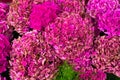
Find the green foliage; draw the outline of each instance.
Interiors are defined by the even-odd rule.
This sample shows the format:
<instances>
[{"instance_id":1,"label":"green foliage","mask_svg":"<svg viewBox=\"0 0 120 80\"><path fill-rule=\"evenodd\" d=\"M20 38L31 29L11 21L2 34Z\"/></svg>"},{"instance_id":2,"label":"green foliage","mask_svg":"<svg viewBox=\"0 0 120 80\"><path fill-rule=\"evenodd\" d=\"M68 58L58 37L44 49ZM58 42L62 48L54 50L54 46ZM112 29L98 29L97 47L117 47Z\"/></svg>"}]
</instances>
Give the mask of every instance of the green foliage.
<instances>
[{"instance_id":1,"label":"green foliage","mask_svg":"<svg viewBox=\"0 0 120 80\"><path fill-rule=\"evenodd\" d=\"M73 70L72 66L71 66L65 61L59 68L58 73L57 73L55 78L52 80L78 80L78 73Z\"/></svg>"},{"instance_id":2,"label":"green foliage","mask_svg":"<svg viewBox=\"0 0 120 80\"><path fill-rule=\"evenodd\" d=\"M120 80L120 77L118 77L115 75L111 73L107 73L107 80Z\"/></svg>"}]
</instances>

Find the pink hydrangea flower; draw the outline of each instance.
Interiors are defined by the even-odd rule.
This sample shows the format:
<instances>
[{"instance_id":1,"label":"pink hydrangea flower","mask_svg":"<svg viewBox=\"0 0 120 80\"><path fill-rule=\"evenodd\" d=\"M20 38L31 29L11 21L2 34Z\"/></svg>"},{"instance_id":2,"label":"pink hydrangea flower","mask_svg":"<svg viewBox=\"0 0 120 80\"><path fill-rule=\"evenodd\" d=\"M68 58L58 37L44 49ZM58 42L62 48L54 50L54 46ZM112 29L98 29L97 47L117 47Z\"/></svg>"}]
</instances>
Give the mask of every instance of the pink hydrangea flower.
<instances>
[{"instance_id":1,"label":"pink hydrangea flower","mask_svg":"<svg viewBox=\"0 0 120 80\"><path fill-rule=\"evenodd\" d=\"M13 0L11 4L10 5L9 11L7 19L8 23L9 26L13 26L17 32L20 32L18 33L23 34L29 31L29 16L31 9L32 5L31 7L33 0L23 0L25 1L21 0Z\"/></svg>"},{"instance_id":2,"label":"pink hydrangea flower","mask_svg":"<svg viewBox=\"0 0 120 80\"><path fill-rule=\"evenodd\" d=\"M71 13L72 12L79 13L84 11L83 6L82 8L82 3L78 0L71 0L73 1L69 0L24 0L26 1L20 0L13 0L11 4L10 3L10 8L8 18L7 17L8 21L8 24L14 27L16 31L20 33L21 34L23 34L29 31L30 31L30 27L32 27L32 28L36 26L37 25L38 25L38 29L41 28L40 26L48 25L49 20L51 23L54 19L55 17L56 19L56 11L57 11L63 12L61 11L66 11ZM32 21L31 22L30 15L31 13L33 9L34 10L36 11L33 12L38 12L44 14L45 11L46 15L45 13L44 17L41 15L39 15L40 16L42 17L38 17L38 15L38 13L35 14L37 15L31 15L34 17L36 16L37 17L32 19L34 20ZM45 9L47 10L37 10L35 9L35 5L36 7L41 6L41 8ZM35 21L39 22L35 24L34 21ZM59 7L59 9L60 10L58 10L58 5ZM32 13L33 14L35 13Z\"/></svg>"},{"instance_id":3,"label":"pink hydrangea flower","mask_svg":"<svg viewBox=\"0 0 120 80\"><path fill-rule=\"evenodd\" d=\"M55 55L55 52L53 48L48 44L47 43L44 39L44 36L39 33L35 30L31 31L33 32L29 32L25 33L22 37L20 37L17 39L13 41L12 49L11 53L10 68L10 75L11 79L16 80L20 80L18 79L23 80L27 79L30 80L37 80L35 79L42 80L50 80L53 76L55 72L56 74L57 66L59 65L60 61Z\"/></svg>"},{"instance_id":4,"label":"pink hydrangea flower","mask_svg":"<svg viewBox=\"0 0 120 80\"><path fill-rule=\"evenodd\" d=\"M70 13L80 13L81 11L81 14L84 10L84 4L85 6L84 2L86 1L82 0L84 1L76 0L58 0L58 4L59 2L62 7L62 10L65 11L69 12Z\"/></svg>"},{"instance_id":5,"label":"pink hydrangea flower","mask_svg":"<svg viewBox=\"0 0 120 80\"><path fill-rule=\"evenodd\" d=\"M90 70L86 71L86 72L81 74L80 77L81 79L86 80L106 80L107 78L106 74L105 73L101 71L99 71L95 70L97 71Z\"/></svg>"},{"instance_id":6,"label":"pink hydrangea flower","mask_svg":"<svg viewBox=\"0 0 120 80\"><path fill-rule=\"evenodd\" d=\"M92 53L93 55L93 51L92 50L88 50L84 52L79 54L79 55L70 60L70 62L74 67L75 70L79 72L86 72L86 71L91 69L92 71L92 65L91 67L92 61L90 58Z\"/></svg>"},{"instance_id":7,"label":"pink hydrangea flower","mask_svg":"<svg viewBox=\"0 0 120 80\"><path fill-rule=\"evenodd\" d=\"M50 0L23 0L25 1L21 0L13 0L11 4L10 3L10 7L7 20L8 20L8 23L9 25L14 27L16 31L20 33L21 34L23 34L29 31L30 31L30 25L31 27L30 22L29 20L32 9L34 8L34 10L35 10L34 6L35 8L35 4L37 8L38 6L36 5L45 5L45 6L47 5L46 9L47 9L47 11L46 15L47 19L44 18L42 21L44 23L46 20L48 23L49 19L54 19L51 17L55 17L56 13L55 12L51 12L51 10L56 11L56 5L53 0L50 2L46 2L48 3L45 2ZM42 12L46 12L46 10L43 10ZM53 14L50 16L48 16L48 14ZM38 12L41 10L37 10ZM41 17L37 18L37 19L41 19L39 18ZM35 15L38 17L37 15L39 14ZM48 4L50 3L50 5ZM44 6L43 8L45 8ZM34 14L33 12L32 14ZM52 7L53 6L55 7Z\"/></svg>"},{"instance_id":8,"label":"pink hydrangea flower","mask_svg":"<svg viewBox=\"0 0 120 80\"><path fill-rule=\"evenodd\" d=\"M72 14L67 12L63 12L55 21L55 23L53 23L47 26L44 33L45 37L47 42L53 46L57 54L60 59L65 60L75 56L76 54L76 56L80 53L87 49L91 48L94 34L94 28L90 22L91 22L90 19L91 18L87 18L83 19L79 16L79 14L72 13Z\"/></svg>"},{"instance_id":9,"label":"pink hydrangea flower","mask_svg":"<svg viewBox=\"0 0 120 80\"><path fill-rule=\"evenodd\" d=\"M87 50L84 52L80 54L78 54L80 55L74 58L69 61L73 66L76 71L79 72L80 79L85 80L106 80L106 74L101 70L93 68L92 64L92 60L91 55L95 55L96 53L95 54L94 49L91 49Z\"/></svg>"},{"instance_id":10,"label":"pink hydrangea flower","mask_svg":"<svg viewBox=\"0 0 120 80\"><path fill-rule=\"evenodd\" d=\"M112 11L107 13L100 17L98 21L99 23L98 22L99 28L99 29L103 31L110 36L117 36L115 35L120 36L120 10L118 9L114 10L116 11Z\"/></svg>"},{"instance_id":11,"label":"pink hydrangea flower","mask_svg":"<svg viewBox=\"0 0 120 80\"><path fill-rule=\"evenodd\" d=\"M44 27L48 25L48 24L54 20L57 16L58 11L59 9L57 5L58 4L56 4L52 2L45 2L41 4L37 4L33 5L33 7L31 11L30 18L30 27L37 30L41 30L43 26Z\"/></svg>"},{"instance_id":12,"label":"pink hydrangea flower","mask_svg":"<svg viewBox=\"0 0 120 80\"><path fill-rule=\"evenodd\" d=\"M120 23L120 12L119 1L117 0L91 0L88 2L87 9L87 13L89 13L89 15L96 19L98 23L98 28L107 34L111 37L112 36L120 36L120 25L119 27Z\"/></svg>"},{"instance_id":13,"label":"pink hydrangea flower","mask_svg":"<svg viewBox=\"0 0 120 80\"><path fill-rule=\"evenodd\" d=\"M7 18L8 8L9 8L7 4L3 3L0 3L0 33L4 33L8 28L7 22Z\"/></svg>"},{"instance_id":14,"label":"pink hydrangea flower","mask_svg":"<svg viewBox=\"0 0 120 80\"><path fill-rule=\"evenodd\" d=\"M86 8L87 6L87 11L90 15L91 16L95 18L98 14L98 16L104 15L104 13L106 13L110 11L112 11L117 8L118 8L119 4L118 0L89 0L87 5Z\"/></svg>"},{"instance_id":15,"label":"pink hydrangea flower","mask_svg":"<svg viewBox=\"0 0 120 80\"><path fill-rule=\"evenodd\" d=\"M97 68L95 69L102 70L104 72L112 73L120 77L120 38L119 36L115 36L110 38L103 36L104 37L97 38L95 42L95 48L96 54L91 56L92 60L92 64Z\"/></svg>"},{"instance_id":16,"label":"pink hydrangea flower","mask_svg":"<svg viewBox=\"0 0 120 80\"><path fill-rule=\"evenodd\" d=\"M6 57L7 57L10 50L10 44L8 38L2 34L0 34L0 73L4 72L4 70L5 72L8 64Z\"/></svg>"}]
</instances>

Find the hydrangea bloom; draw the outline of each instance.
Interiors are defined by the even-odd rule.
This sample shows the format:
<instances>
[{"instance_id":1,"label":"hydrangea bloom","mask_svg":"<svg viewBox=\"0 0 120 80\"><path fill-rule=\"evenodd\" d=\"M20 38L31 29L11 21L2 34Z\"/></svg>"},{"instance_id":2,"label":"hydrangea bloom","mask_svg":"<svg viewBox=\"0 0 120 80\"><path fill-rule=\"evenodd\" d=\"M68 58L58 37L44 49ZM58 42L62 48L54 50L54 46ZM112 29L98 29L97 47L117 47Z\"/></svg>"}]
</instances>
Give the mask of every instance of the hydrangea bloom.
<instances>
[{"instance_id":1,"label":"hydrangea bloom","mask_svg":"<svg viewBox=\"0 0 120 80\"><path fill-rule=\"evenodd\" d=\"M16 28L14 29L21 34L23 34L29 31L30 29L30 25L31 27L29 20L31 19L29 19L32 8L33 7L34 7L33 10L37 10L35 8L38 7L37 4L41 4L45 2L45 0L38 0L40 1L36 0L23 0L25 1L21 0L13 0L11 4L10 5L10 9L8 15L9 13L8 18L8 24ZM53 2L55 1L52 1L52 6L48 5L47 6L46 10L44 10L42 11L46 13L46 12L50 14L46 14L44 19L42 22L46 21L45 18L47 17L48 19L48 16L50 20L51 18L47 15L50 15L51 14L51 10L57 11L56 10L56 8L51 8L54 7L53 6ZM54 14L57 14L53 12L51 17L55 15ZM35 5L36 5L36 7L32 6ZM38 13L36 16L38 17ZM39 10L36 11L40 12L39 11ZM41 7L44 8L46 7ZM47 7L49 7L51 7L49 8ZM33 12L32 14L34 14ZM43 14L45 13L41 13ZM54 6L55 7L55 4ZM40 17L39 18L40 20ZM47 21L48 23L48 20Z\"/></svg>"},{"instance_id":2,"label":"hydrangea bloom","mask_svg":"<svg viewBox=\"0 0 120 80\"><path fill-rule=\"evenodd\" d=\"M120 10L118 9L114 10L116 11L112 11L107 13L100 17L98 21L99 23L98 22L99 28L99 29L103 31L110 36L115 36L116 35L120 36Z\"/></svg>"},{"instance_id":3,"label":"hydrangea bloom","mask_svg":"<svg viewBox=\"0 0 120 80\"><path fill-rule=\"evenodd\" d=\"M74 67L75 70L80 72L84 72L83 73L87 71L88 70L92 70L92 65L91 67L92 61L90 57L92 56L90 55L94 53L93 52L92 50L86 50L88 51L83 51L85 52L81 53L77 56L70 60L70 62Z\"/></svg>"},{"instance_id":4,"label":"hydrangea bloom","mask_svg":"<svg viewBox=\"0 0 120 80\"><path fill-rule=\"evenodd\" d=\"M104 37L99 37L101 38L96 39L95 44L95 48L96 54L91 56L92 60L92 63L96 69L101 70L105 72L112 73L120 77L120 37L116 36L110 38L103 36Z\"/></svg>"},{"instance_id":5,"label":"hydrangea bloom","mask_svg":"<svg viewBox=\"0 0 120 80\"><path fill-rule=\"evenodd\" d=\"M60 5L62 6L62 10L65 11L69 12L69 13L73 12L71 13L78 13L83 11L84 9L84 1L76 0L57 0L60 2L58 3L62 3Z\"/></svg>"},{"instance_id":6,"label":"hydrangea bloom","mask_svg":"<svg viewBox=\"0 0 120 80\"><path fill-rule=\"evenodd\" d=\"M0 73L4 72L4 70L5 72L8 64L6 57L7 57L10 50L10 44L7 37L2 34L0 34Z\"/></svg>"},{"instance_id":7,"label":"hydrangea bloom","mask_svg":"<svg viewBox=\"0 0 120 80\"><path fill-rule=\"evenodd\" d=\"M61 10L61 12L64 11L73 12L77 13L78 12L82 12L83 10L82 3L78 0L72 0L74 1L69 0L24 0L26 1L20 0L13 0L12 4L11 2L8 18L8 21L9 25L14 26L16 31L20 33L20 34L24 34L25 32L29 31L29 27L31 27L29 26L36 27L31 25L30 24L29 20L32 9L37 11L35 11L35 12L39 11L38 12L40 11L35 9L37 7L41 4L42 6L44 5L46 6L46 3L48 1L49 1L50 5L47 5L48 6L46 7L45 7L40 7L45 9L47 10L43 10L41 11L47 13L43 16L45 17L39 17L37 15L37 14L33 16L36 17L34 16L38 17L38 18L34 18L36 19L37 19L37 20L42 18L42 20L40 20L40 22L38 26L41 24L43 25L44 22L44 25L55 17L56 13L55 13L57 9L56 9L55 5L57 4ZM34 21L32 21L32 24L36 24L33 22L35 21L33 18ZM54 6L54 8L52 8L53 7L53 3L55 3ZM52 16L48 16L51 14L52 14ZM36 5L36 7L33 6ZM50 11L52 10L53 12ZM50 8L48 8L49 6ZM44 14L43 12L42 14ZM51 5L52 3L52 6Z\"/></svg>"},{"instance_id":8,"label":"hydrangea bloom","mask_svg":"<svg viewBox=\"0 0 120 80\"><path fill-rule=\"evenodd\" d=\"M118 0L90 0L88 3L87 7L87 11L90 15L91 16L95 18L97 20L99 28L98 26L98 28L106 33L110 36L114 36L116 35L120 36L120 9Z\"/></svg>"},{"instance_id":9,"label":"hydrangea bloom","mask_svg":"<svg viewBox=\"0 0 120 80\"><path fill-rule=\"evenodd\" d=\"M89 1L86 7L87 8L87 12L91 15L89 16L96 17L97 15L100 16L105 14L103 13L106 13L110 11L112 11L117 8L119 7L119 3L118 0L89 0Z\"/></svg>"},{"instance_id":10,"label":"hydrangea bloom","mask_svg":"<svg viewBox=\"0 0 120 80\"><path fill-rule=\"evenodd\" d=\"M80 54L78 55L80 56L75 57L75 58L70 60L69 62L73 65L75 70L79 72L80 79L85 80L106 80L106 75L103 71L95 69L96 68L93 68L92 64L92 60L91 55L94 55L95 53L93 49L88 49L90 50L87 50L84 52Z\"/></svg>"},{"instance_id":11,"label":"hydrangea bloom","mask_svg":"<svg viewBox=\"0 0 120 80\"><path fill-rule=\"evenodd\" d=\"M64 60L67 59L74 57L73 55L77 55L85 50L89 49L90 47L91 49L94 33L94 29L92 28L94 28L90 22L91 22L89 18L82 19L79 15L80 14L76 14L72 13L70 14L67 12L63 12L55 21L55 23L53 23L47 26L44 33L45 37L47 42L53 46L56 51L57 54L55 55L60 56L58 57Z\"/></svg>"},{"instance_id":12,"label":"hydrangea bloom","mask_svg":"<svg viewBox=\"0 0 120 80\"><path fill-rule=\"evenodd\" d=\"M96 71L98 70L94 71L96 70L92 71L94 70L89 70L84 73L80 75L80 78L83 80L106 80L106 74L105 73L101 71Z\"/></svg>"},{"instance_id":13,"label":"hydrangea bloom","mask_svg":"<svg viewBox=\"0 0 120 80\"><path fill-rule=\"evenodd\" d=\"M8 28L7 23L7 16L6 16L8 11L8 7L9 8L7 4L3 3L0 3L0 33L4 33Z\"/></svg>"},{"instance_id":14,"label":"hydrangea bloom","mask_svg":"<svg viewBox=\"0 0 120 80\"><path fill-rule=\"evenodd\" d=\"M8 20L8 24L11 26L15 27L15 30L22 34L28 31L29 31L29 25L28 27L29 23L29 16L31 8L32 2L32 0L13 0L11 4L10 3L10 7L7 20Z\"/></svg>"},{"instance_id":15,"label":"hydrangea bloom","mask_svg":"<svg viewBox=\"0 0 120 80\"><path fill-rule=\"evenodd\" d=\"M36 32L38 31L33 30L32 32L28 32L24 35L13 41L12 49L11 53L10 68L10 75L11 79L16 80L26 80L24 79L29 80L51 80L49 79L53 77L53 76L56 71L57 67L60 62L60 60L55 56L55 52L53 48L48 44L46 43L44 38L41 34L41 33Z\"/></svg>"},{"instance_id":16,"label":"hydrangea bloom","mask_svg":"<svg viewBox=\"0 0 120 80\"><path fill-rule=\"evenodd\" d=\"M33 5L33 7L31 11L32 11L30 15L30 27L37 30L41 30L42 28L46 26L51 22L57 17L57 14L59 9L57 5L58 4L56 4L52 2L43 2L45 3Z\"/></svg>"}]
</instances>

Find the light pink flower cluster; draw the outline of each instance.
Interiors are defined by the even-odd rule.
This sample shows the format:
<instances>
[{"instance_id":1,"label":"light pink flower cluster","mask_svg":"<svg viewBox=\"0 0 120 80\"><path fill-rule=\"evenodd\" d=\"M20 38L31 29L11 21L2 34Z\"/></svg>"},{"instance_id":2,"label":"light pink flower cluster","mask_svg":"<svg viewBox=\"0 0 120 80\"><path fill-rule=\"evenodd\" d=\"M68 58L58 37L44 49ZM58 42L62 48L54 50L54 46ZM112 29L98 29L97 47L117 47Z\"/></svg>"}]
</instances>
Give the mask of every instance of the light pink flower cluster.
<instances>
[{"instance_id":1,"label":"light pink flower cluster","mask_svg":"<svg viewBox=\"0 0 120 80\"><path fill-rule=\"evenodd\" d=\"M112 73L120 77L120 37L116 36L109 38L108 38L104 36L99 38L95 41L95 48L96 54L91 56L92 60L92 64L97 68L95 69L101 70L105 72Z\"/></svg>"},{"instance_id":2,"label":"light pink flower cluster","mask_svg":"<svg viewBox=\"0 0 120 80\"><path fill-rule=\"evenodd\" d=\"M10 49L10 44L8 39L5 35L1 34L0 35L0 73L1 73L5 71L6 71L6 69L8 65L7 57L8 57Z\"/></svg>"},{"instance_id":3,"label":"light pink flower cluster","mask_svg":"<svg viewBox=\"0 0 120 80\"><path fill-rule=\"evenodd\" d=\"M57 16L58 11L59 9L58 5L52 2L45 2L41 4L37 4L33 5L30 15L30 27L37 30L41 30L42 28L46 26L50 23L54 21L54 20Z\"/></svg>"},{"instance_id":4,"label":"light pink flower cluster","mask_svg":"<svg viewBox=\"0 0 120 80\"><path fill-rule=\"evenodd\" d=\"M54 23L51 24L45 28L45 30L44 34L47 42L53 46L56 51L57 54L56 55L63 60L69 59L75 56L76 54L76 56L80 53L87 49L91 48L94 34L94 28L90 22L91 22L89 18L82 19L79 14L70 13L66 12L63 12L60 16L59 18L58 16Z\"/></svg>"},{"instance_id":5,"label":"light pink flower cluster","mask_svg":"<svg viewBox=\"0 0 120 80\"><path fill-rule=\"evenodd\" d=\"M18 79L23 80L51 80L49 79L53 77L53 76L56 71L58 64L60 64L60 60L55 56L55 52L53 48L48 44L47 43L42 35L41 34L43 33L39 33L36 31L31 31L33 32L28 32L24 35L13 41L12 49L11 53L10 68L10 76L12 80L20 80Z\"/></svg>"},{"instance_id":6,"label":"light pink flower cluster","mask_svg":"<svg viewBox=\"0 0 120 80\"><path fill-rule=\"evenodd\" d=\"M58 2L62 4L60 4L61 6L63 11L66 11L70 13L72 12L73 13L78 13L83 12L84 8L84 4L85 6L84 1L76 0L57 0L60 1Z\"/></svg>"},{"instance_id":7,"label":"light pink flower cluster","mask_svg":"<svg viewBox=\"0 0 120 80\"><path fill-rule=\"evenodd\" d=\"M10 3L10 7L7 20L8 20L8 24L9 26L13 26L15 29L17 31L22 34L28 31L29 31L29 25L28 27L29 23L29 16L30 12L32 5L31 7L32 3L32 0L13 0L11 4Z\"/></svg>"},{"instance_id":8,"label":"light pink flower cluster","mask_svg":"<svg viewBox=\"0 0 120 80\"><path fill-rule=\"evenodd\" d=\"M4 33L8 28L7 23L7 18L8 8L9 8L7 4L4 3L0 3L0 33Z\"/></svg>"}]
</instances>

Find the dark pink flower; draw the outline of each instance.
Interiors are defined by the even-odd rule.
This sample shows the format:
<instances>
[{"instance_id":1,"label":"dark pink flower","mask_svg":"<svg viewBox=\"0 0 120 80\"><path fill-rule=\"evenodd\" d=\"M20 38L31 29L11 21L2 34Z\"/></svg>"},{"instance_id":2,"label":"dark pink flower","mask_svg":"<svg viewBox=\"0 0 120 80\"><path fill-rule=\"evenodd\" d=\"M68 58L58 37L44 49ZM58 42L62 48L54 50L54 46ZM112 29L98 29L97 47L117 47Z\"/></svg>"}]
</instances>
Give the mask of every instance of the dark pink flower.
<instances>
[{"instance_id":1,"label":"dark pink flower","mask_svg":"<svg viewBox=\"0 0 120 80\"><path fill-rule=\"evenodd\" d=\"M31 11L30 18L30 27L37 30L41 30L43 26L44 27L48 25L48 24L54 20L57 16L57 14L59 9L57 5L58 4L56 4L52 2L44 2L46 3L38 4L33 5L33 7Z\"/></svg>"},{"instance_id":2,"label":"dark pink flower","mask_svg":"<svg viewBox=\"0 0 120 80\"><path fill-rule=\"evenodd\" d=\"M5 54L3 55L7 56L10 48L10 44L8 39L5 35L1 34L0 35L0 53Z\"/></svg>"},{"instance_id":3,"label":"dark pink flower","mask_svg":"<svg viewBox=\"0 0 120 80\"><path fill-rule=\"evenodd\" d=\"M37 80L35 79L42 80L48 80L46 79L50 80L51 76L52 78L54 74L55 73L60 62L60 60L55 56L55 52L53 48L48 44L47 43L44 39L43 35L35 30L33 30L33 31L25 33L22 37L20 37L17 39L13 41L12 49L11 53L10 68L10 75L11 79L19 79L17 80L21 79L26 80L24 79L33 80Z\"/></svg>"},{"instance_id":4,"label":"dark pink flower","mask_svg":"<svg viewBox=\"0 0 120 80\"><path fill-rule=\"evenodd\" d=\"M83 73L81 73L80 78L84 80L106 80L107 77L105 73L101 71L96 71L98 70L94 71L96 70L92 71L94 70L89 70Z\"/></svg>"},{"instance_id":5,"label":"dark pink flower","mask_svg":"<svg viewBox=\"0 0 120 80\"><path fill-rule=\"evenodd\" d=\"M8 38L2 34L0 34L0 73L4 72L6 70L8 63L6 57L8 57L8 54L10 50L10 44Z\"/></svg>"}]
</instances>

